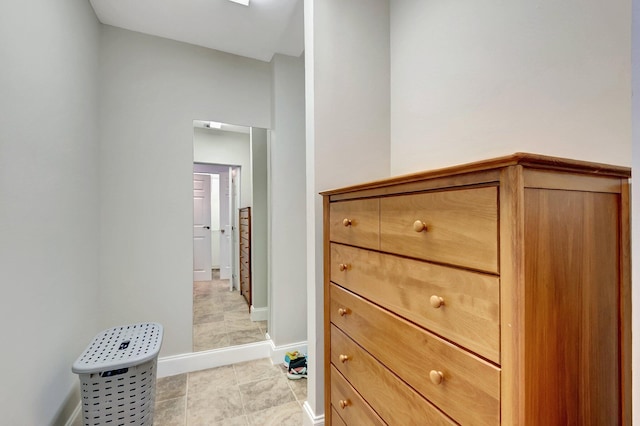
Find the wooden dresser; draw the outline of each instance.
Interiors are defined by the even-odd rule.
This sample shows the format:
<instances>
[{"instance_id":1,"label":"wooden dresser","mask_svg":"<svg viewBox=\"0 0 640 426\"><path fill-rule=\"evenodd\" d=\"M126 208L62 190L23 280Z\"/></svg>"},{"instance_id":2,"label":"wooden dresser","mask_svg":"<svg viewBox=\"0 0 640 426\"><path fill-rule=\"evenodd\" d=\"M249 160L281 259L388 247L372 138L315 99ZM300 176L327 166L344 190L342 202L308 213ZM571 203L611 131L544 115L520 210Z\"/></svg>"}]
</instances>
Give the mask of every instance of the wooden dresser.
<instances>
[{"instance_id":1,"label":"wooden dresser","mask_svg":"<svg viewBox=\"0 0 640 426\"><path fill-rule=\"evenodd\" d=\"M239 259L240 281L240 294L244 296L250 308L252 303L251 296L251 207L239 208L239 234L240 238L239 245Z\"/></svg>"},{"instance_id":2,"label":"wooden dresser","mask_svg":"<svg viewBox=\"0 0 640 426\"><path fill-rule=\"evenodd\" d=\"M324 205L325 391L327 425L631 425L631 338L629 208L629 168L518 153L511 156L323 192Z\"/></svg>"}]
</instances>

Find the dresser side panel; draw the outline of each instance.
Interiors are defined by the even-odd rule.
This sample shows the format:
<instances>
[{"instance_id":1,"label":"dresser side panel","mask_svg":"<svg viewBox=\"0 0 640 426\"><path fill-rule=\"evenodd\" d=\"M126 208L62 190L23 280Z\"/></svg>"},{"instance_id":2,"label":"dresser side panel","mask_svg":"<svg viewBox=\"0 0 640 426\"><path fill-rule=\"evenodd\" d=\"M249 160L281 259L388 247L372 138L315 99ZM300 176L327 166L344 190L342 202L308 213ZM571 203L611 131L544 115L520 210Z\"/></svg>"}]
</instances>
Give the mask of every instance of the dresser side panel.
<instances>
[{"instance_id":1,"label":"dresser side panel","mask_svg":"<svg viewBox=\"0 0 640 426\"><path fill-rule=\"evenodd\" d=\"M529 424L620 424L619 283L619 198L612 194L557 190L525 189L524 239L525 261L525 391L526 419Z\"/></svg>"},{"instance_id":2,"label":"dresser side panel","mask_svg":"<svg viewBox=\"0 0 640 426\"><path fill-rule=\"evenodd\" d=\"M620 316L620 327L622 331L621 335L622 365L621 377L622 385L622 425L629 426L632 424L632 301L631 278L631 252L630 209L630 185L628 179L623 179L621 185L620 207L621 211L620 234L620 269L621 281L620 304L621 309Z\"/></svg>"}]
</instances>

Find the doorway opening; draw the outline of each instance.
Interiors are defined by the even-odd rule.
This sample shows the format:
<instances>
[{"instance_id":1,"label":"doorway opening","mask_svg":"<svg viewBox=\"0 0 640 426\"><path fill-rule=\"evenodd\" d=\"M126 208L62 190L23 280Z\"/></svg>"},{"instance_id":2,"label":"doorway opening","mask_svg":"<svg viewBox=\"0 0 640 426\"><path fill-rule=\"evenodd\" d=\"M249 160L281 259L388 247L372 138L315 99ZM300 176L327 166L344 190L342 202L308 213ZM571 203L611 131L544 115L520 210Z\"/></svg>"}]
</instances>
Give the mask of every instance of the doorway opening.
<instances>
[{"instance_id":1,"label":"doorway opening","mask_svg":"<svg viewBox=\"0 0 640 426\"><path fill-rule=\"evenodd\" d=\"M265 137L253 139L254 131L249 128L218 123L214 126L210 122L194 121L194 136L193 251L194 266L193 287L193 351L212 350L267 340L267 317L259 315L267 311L266 304L254 306L252 298L254 287L252 256L249 260L249 278L247 282L246 235L240 233L245 220L240 214L255 205L263 206L262 198L266 197L266 188L255 182L257 176L266 181L258 172L267 168L266 155L255 155L254 146L265 147ZM266 218L266 210L261 218L250 218L250 226ZM268 131L258 128L257 136L263 136ZM256 229L265 229L260 222ZM266 255L266 250L261 250L260 255Z\"/></svg>"},{"instance_id":2,"label":"doorway opening","mask_svg":"<svg viewBox=\"0 0 640 426\"><path fill-rule=\"evenodd\" d=\"M237 258L238 234L238 223L237 212L240 207L240 189L241 170L239 166L229 165L194 163L194 192L193 196L194 208L193 236L194 240L194 281L205 281L211 279L212 271L218 270L220 279L229 280L229 290L239 289L238 280L238 262Z\"/></svg>"}]
</instances>

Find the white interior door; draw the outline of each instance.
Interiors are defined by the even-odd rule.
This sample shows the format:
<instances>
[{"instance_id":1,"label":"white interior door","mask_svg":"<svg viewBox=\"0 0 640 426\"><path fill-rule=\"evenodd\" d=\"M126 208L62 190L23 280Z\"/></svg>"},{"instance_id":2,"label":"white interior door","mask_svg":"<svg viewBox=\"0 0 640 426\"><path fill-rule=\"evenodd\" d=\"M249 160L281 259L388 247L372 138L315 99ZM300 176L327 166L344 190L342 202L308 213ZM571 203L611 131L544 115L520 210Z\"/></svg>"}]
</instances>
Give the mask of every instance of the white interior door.
<instances>
[{"instance_id":1,"label":"white interior door","mask_svg":"<svg viewBox=\"0 0 640 426\"><path fill-rule=\"evenodd\" d=\"M231 259L232 249L232 222L231 207L232 209L231 196L232 192L231 189L230 168L226 172L220 173L220 227L221 231L220 244L220 279L227 279L231 280L232 274ZM230 280L230 285L234 284Z\"/></svg>"},{"instance_id":2,"label":"white interior door","mask_svg":"<svg viewBox=\"0 0 640 426\"><path fill-rule=\"evenodd\" d=\"M233 219L232 222L232 263L232 289L240 290L239 279L239 218L240 196L240 167L233 167L231 174L231 214Z\"/></svg>"},{"instance_id":3,"label":"white interior door","mask_svg":"<svg viewBox=\"0 0 640 426\"><path fill-rule=\"evenodd\" d=\"M194 271L193 278L194 281L209 281L212 279L211 274L212 265L211 244L211 191L210 187L211 181L209 175L197 174L193 174L193 180L194 190L193 195L194 211L193 234Z\"/></svg>"},{"instance_id":4,"label":"white interior door","mask_svg":"<svg viewBox=\"0 0 640 426\"><path fill-rule=\"evenodd\" d=\"M212 270L220 270L220 252L219 254L220 246L220 224L219 215L220 213L219 174L211 174L211 228Z\"/></svg>"}]
</instances>

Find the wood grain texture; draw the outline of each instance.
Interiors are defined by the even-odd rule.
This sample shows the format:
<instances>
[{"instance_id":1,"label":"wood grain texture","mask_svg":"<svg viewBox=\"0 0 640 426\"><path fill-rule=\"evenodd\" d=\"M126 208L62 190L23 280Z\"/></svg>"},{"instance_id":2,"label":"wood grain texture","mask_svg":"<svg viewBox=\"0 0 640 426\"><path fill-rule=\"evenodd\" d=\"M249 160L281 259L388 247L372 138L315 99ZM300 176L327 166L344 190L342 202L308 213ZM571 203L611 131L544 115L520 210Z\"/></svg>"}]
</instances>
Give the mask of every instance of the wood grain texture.
<instances>
[{"instance_id":1,"label":"wood grain texture","mask_svg":"<svg viewBox=\"0 0 640 426\"><path fill-rule=\"evenodd\" d=\"M331 283L331 321L346 334L418 392L456 421L463 424L488 425L500 424L500 373L499 369L455 346L335 285ZM430 370L442 371L444 375L444 383L435 386L429 379ZM337 314L340 307L349 309L350 314L343 316Z\"/></svg>"},{"instance_id":2,"label":"wood grain texture","mask_svg":"<svg viewBox=\"0 0 640 426\"><path fill-rule=\"evenodd\" d=\"M620 193L621 189L620 179L613 177L607 177L587 175L581 175L574 173L560 173L547 170L525 170L524 177L524 186L528 188L551 189L556 189L580 191L595 192Z\"/></svg>"},{"instance_id":3,"label":"wood grain texture","mask_svg":"<svg viewBox=\"0 0 640 426\"><path fill-rule=\"evenodd\" d=\"M477 353L499 364L500 330L499 279L495 276L441 266L424 262L338 244L331 243L331 275L332 281L366 298L427 329ZM444 304L438 308L433 308L430 303L430 299L433 294L443 298ZM342 272L339 267L340 263L349 267Z\"/></svg>"},{"instance_id":4,"label":"wood grain texture","mask_svg":"<svg viewBox=\"0 0 640 426\"><path fill-rule=\"evenodd\" d=\"M631 276L628 168L529 154L518 153L511 156L372 182L324 192L326 212L336 203L380 200L380 247L364 247L358 240L332 245L329 239L329 223L325 217L325 353L326 366L333 360L359 393L381 412L378 394L395 401L407 391L414 391L459 424L546 425L631 425ZM431 209L441 216L451 233L443 237L443 246L411 246L411 237L427 235L412 228L421 229L424 218L404 218L403 231L393 230L393 243L384 240L388 225L413 212ZM473 230L483 225L469 226L491 203L495 259L478 263L477 241L489 241L490 237L477 238ZM414 202L398 203L394 200L429 195L449 197L456 193L473 194L493 188L492 201L479 201L468 195L455 202L431 199L415 208ZM421 424L421 416L413 412L402 419L405 424ZM353 352L345 363L340 362L341 351ZM332 321L336 331L333 338L327 335ZM449 220L462 211L470 216ZM446 316L457 309L455 318ZM458 206L452 215L450 204Z\"/></svg>"},{"instance_id":5,"label":"wood grain texture","mask_svg":"<svg viewBox=\"0 0 640 426\"><path fill-rule=\"evenodd\" d=\"M350 201L330 203L329 226L330 240L346 244L375 249L379 248L379 199L365 199ZM345 219L349 220L351 224L346 226L342 223Z\"/></svg>"},{"instance_id":6,"label":"wood grain texture","mask_svg":"<svg viewBox=\"0 0 640 426\"><path fill-rule=\"evenodd\" d=\"M331 404L333 408L338 414L343 422L350 425L376 425L383 426L385 423L352 386L348 382L344 377L331 366L332 371L331 392ZM347 404L343 409L340 405L340 401L346 401Z\"/></svg>"},{"instance_id":7,"label":"wood grain texture","mask_svg":"<svg viewBox=\"0 0 640 426\"><path fill-rule=\"evenodd\" d=\"M252 304L251 273L251 207L239 208L239 229L240 239L239 243L240 287L240 293L245 299L250 310Z\"/></svg>"},{"instance_id":8,"label":"wood grain texture","mask_svg":"<svg viewBox=\"0 0 640 426\"><path fill-rule=\"evenodd\" d=\"M501 312L501 364L502 368L501 381L501 422L506 425L526 425L524 384L525 380L525 354L524 350L525 336L524 299L524 250L523 246L524 230L524 203L523 170L522 166L516 165L502 169L500 185L500 274L501 288L500 300Z\"/></svg>"},{"instance_id":9,"label":"wood grain texture","mask_svg":"<svg viewBox=\"0 0 640 426\"><path fill-rule=\"evenodd\" d=\"M622 180L620 202L620 274L621 283L620 300L620 307L621 351L621 380L622 424L628 426L632 424L632 325L631 252L630 209L630 183L626 180Z\"/></svg>"},{"instance_id":10,"label":"wood grain texture","mask_svg":"<svg viewBox=\"0 0 640 426\"><path fill-rule=\"evenodd\" d=\"M444 177L451 177L456 175L473 174L519 165L534 169L561 171L610 177L627 178L631 177L631 169L627 167L591 162L526 153L516 153L511 155L458 165L399 176L321 192L322 195L334 195L399 185L426 180L431 180Z\"/></svg>"},{"instance_id":11,"label":"wood grain texture","mask_svg":"<svg viewBox=\"0 0 640 426\"><path fill-rule=\"evenodd\" d=\"M344 422L335 409L335 408L331 407L331 416L326 418L326 420L325 424L328 424L332 426L346 426L348 425Z\"/></svg>"},{"instance_id":12,"label":"wood grain texture","mask_svg":"<svg viewBox=\"0 0 640 426\"><path fill-rule=\"evenodd\" d=\"M620 399L619 300L619 286L618 241L619 217L617 196L611 194L525 189L525 286L526 420L530 424L616 425L621 423Z\"/></svg>"},{"instance_id":13,"label":"wood grain texture","mask_svg":"<svg viewBox=\"0 0 640 426\"><path fill-rule=\"evenodd\" d=\"M485 186L499 182L500 170L488 170L475 173L466 173L449 176L444 176L432 179L402 182L392 185L385 181L385 185L379 187L365 188L355 192L349 192L333 194L330 198L332 202L334 201L347 200L356 198L375 197L405 193L422 192L441 189L454 189L460 187Z\"/></svg>"},{"instance_id":14,"label":"wood grain texture","mask_svg":"<svg viewBox=\"0 0 640 426\"><path fill-rule=\"evenodd\" d=\"M442 191L382 198L380 202L380 247L382 251L471 268L494 273L498 273L498 200L496 187L486 187L473 189ZM428 226L425 232L414 232L413 225L418 219Z\"/></svg>"},{"instance_id":15,"label":"wood grain texture","mask_svg":"<svg viewBox=\"0 0 640 426\"><path fill-rule=\"evenodd\" d=\"M336 327L332 326L332 340L331 357L333 365L359 392L363 397L387 424L401 426L415 424L419 421L425 424L436 426L441 425L454 425L455 423L447 417L418 393L408 386L395 375ZM341 362L339 356L345 354L349 355L349 361Z\"/></svg>"}]
</instances>

